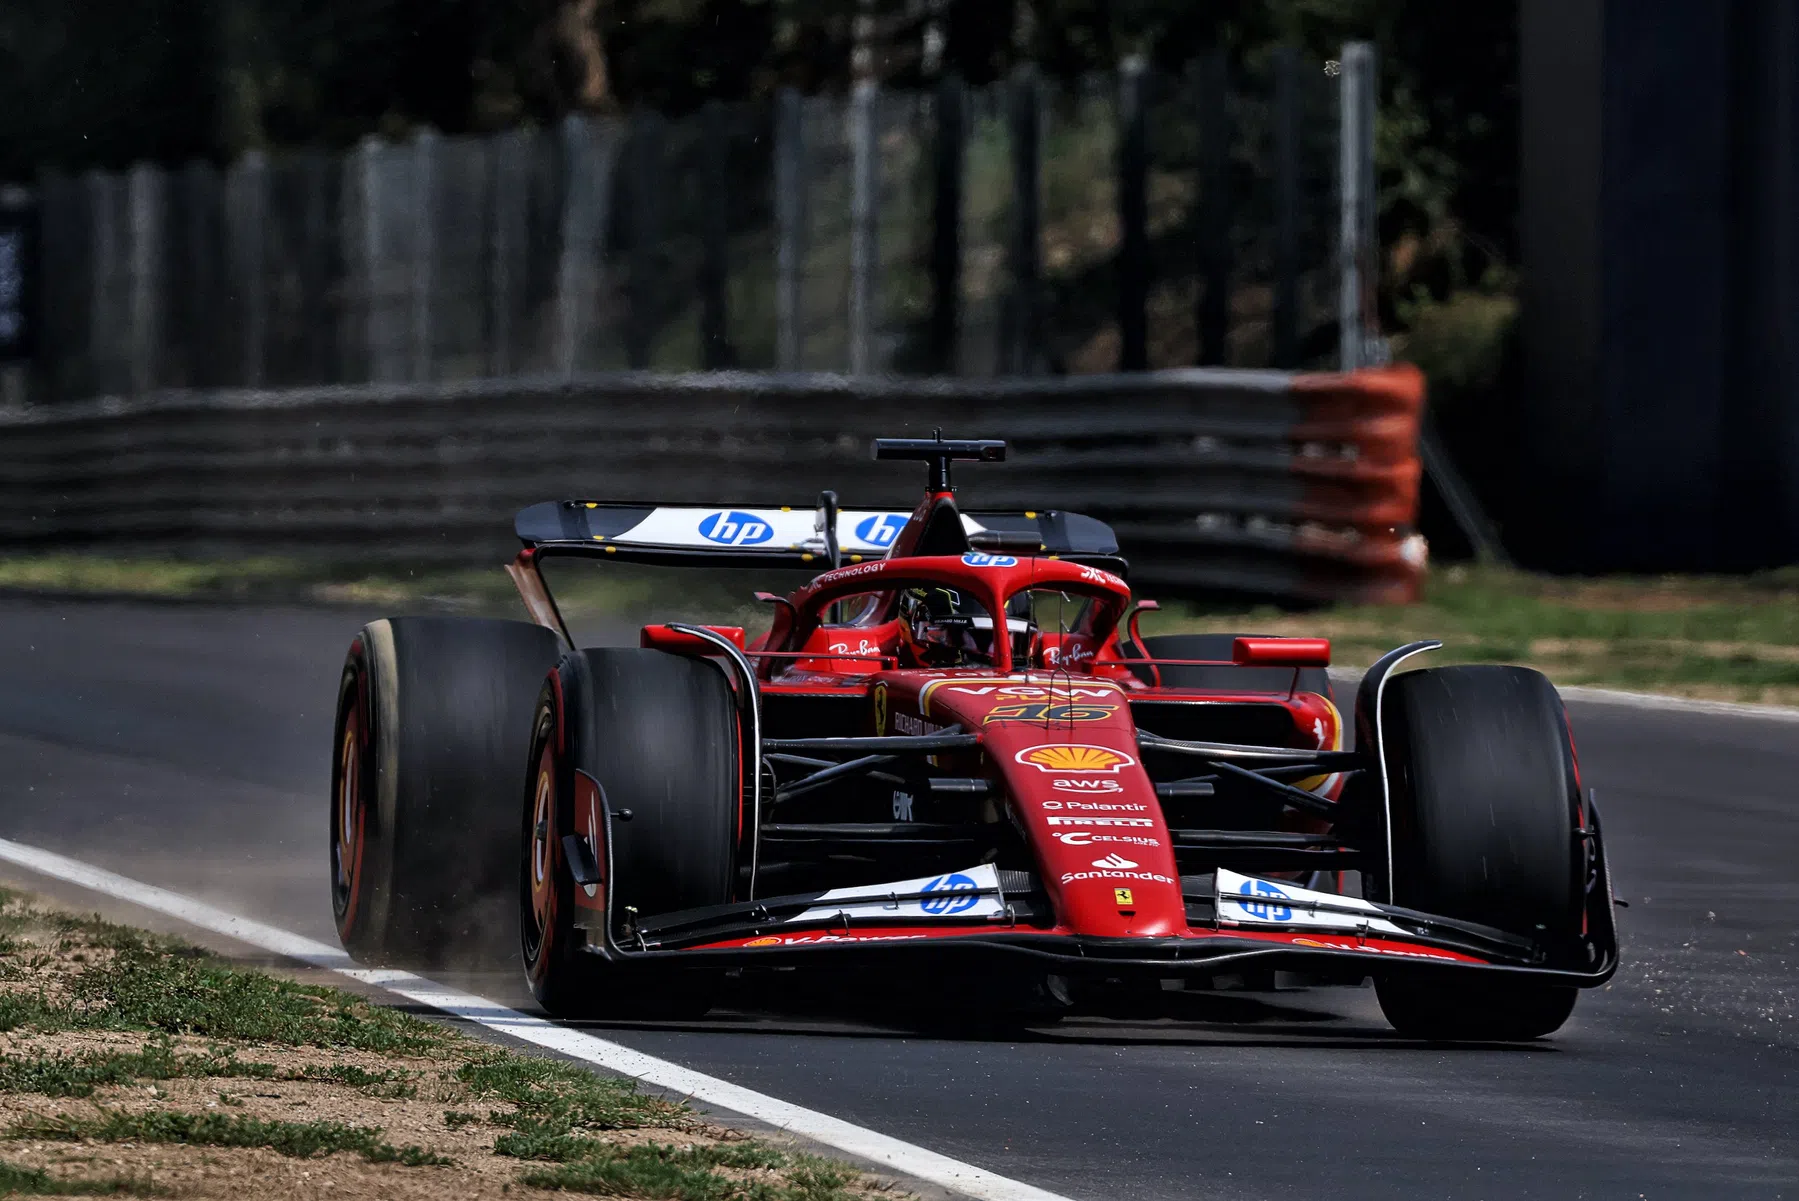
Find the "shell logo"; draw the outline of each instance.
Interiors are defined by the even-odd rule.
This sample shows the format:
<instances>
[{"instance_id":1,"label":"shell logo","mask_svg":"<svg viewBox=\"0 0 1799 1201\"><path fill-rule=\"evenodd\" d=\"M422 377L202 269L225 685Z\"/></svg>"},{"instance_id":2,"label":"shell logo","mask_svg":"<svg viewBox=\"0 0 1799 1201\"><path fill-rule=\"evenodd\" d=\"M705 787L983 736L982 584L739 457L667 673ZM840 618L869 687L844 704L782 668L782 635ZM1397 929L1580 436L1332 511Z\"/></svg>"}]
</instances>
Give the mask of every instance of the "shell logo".
<instances>
[{"instance_id":1,"label":"shell logo","mask_svg":"<svg viewBox=\"0 0 1799 1201\"><path fill-rule=\"evenodd\" d=\"M743 945L746 947L764 947L781 945L782 940L778 937L762 937L747 941Z\"/></svg>"},{"instance_id":2,"label":"shell logo","mask_svg":"<svg viewBox=\"0 0 1799 1201\"><path fill-rule=\"evenodd\" d=\"M1106 773L1117 774L1122 768L1136 765L1134 758L1123 752L1103 747L1080 744L1055 744L1034 746L1018 752L1014 760L1021 764L1032 766L1045 773Z\"/></svg>"}]
</instances>

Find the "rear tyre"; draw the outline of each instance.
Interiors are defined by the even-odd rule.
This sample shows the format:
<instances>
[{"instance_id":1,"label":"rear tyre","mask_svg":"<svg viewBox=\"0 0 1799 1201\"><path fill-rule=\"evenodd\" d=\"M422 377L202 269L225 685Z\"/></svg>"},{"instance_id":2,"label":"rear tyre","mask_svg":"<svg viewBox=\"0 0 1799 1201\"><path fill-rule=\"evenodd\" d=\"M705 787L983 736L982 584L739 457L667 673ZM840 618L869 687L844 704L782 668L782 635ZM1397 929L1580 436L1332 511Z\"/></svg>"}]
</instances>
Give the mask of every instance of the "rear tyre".
<instances>
[{"instance_id":1,"label":"rear tyre","mask_svg":"<svg viewBox=\"0 0 1799 1201\"><path fill-rule=\"evenodd\" d=\"M549 630L521 622L445 617L382 619L365 626L352 643L340 682L335 728L329 845L334 916L342 945L361 963L420 969L504 962L518 829L508 799L516 795L526 759L533 702L559 651L558 638Z\"/></svg>"},{"instance_id":2,"label":"rear tyre","mask_svg":"<svg viewBox=\"0 0 1799 1201\"><path fill-rule=\"evenodd\" d=\"M519 898L522 953L533 994L546 1011L563 1019L700 1017L713 1006L719 981L715 973L648 969L625 960L608 960L588 946L604 946L601 923L611 922L615 938L631 910L642 917L729 902L733 894L741 801L739 734L732 689L721 670L702 659L643 649L594 649L565 655L538 701L530 749L531 777L525 796ZM577 771L595 779L611 812L612 914L575 906L575 885L562 849L562 836L576 832L574 802Z\"/></svg>"},{"instance_id":3,"label":"rear tyre","mask_svg":"<svg viewBox=\"0 0 1799 1201\"><path fill-rule=\"evenodd\" d=\"M1218 666L1171 665L1158 668L1138 667L1134 672L1147 683L1153 682L1157 671L1164 687L1284 692L1294 685L1294 669L1283 667L1244 667L1231 664L1236 639L1250 635L1224 633L1154 636L1142 638L1140 657L1154 659L1223 660ZM1300 668L1297 689L1334 699L1327 669Z\"/></svg>"},{"instance_id":4,"label":"rear tyre","mask_svg":"<svg viewBox=\"0 0 1799 1201\"><path fill-rule=\"evenodd\" d=\"M1404 673L1388 682L1381 719L1392 786L1393 903L1409 908L1475 922L1531 939L1548 950L1550 963L1567 962L1579 940L1584 897L1581 853L1573 834L1579 823L1578 790L1564 707L1549 680L1533 670L1503 666L1457 666ZM1400 1034L1435 1040L1525 1041L1555 1032L1571 1014L1576 988L1493 978L1480 972L1454 976L1420 973L1377 978L1376 989L1383 1011ZM1389 885L1377 872L1370 881L1369 897L1387 900Z\"/></svg>"}]
</instances>

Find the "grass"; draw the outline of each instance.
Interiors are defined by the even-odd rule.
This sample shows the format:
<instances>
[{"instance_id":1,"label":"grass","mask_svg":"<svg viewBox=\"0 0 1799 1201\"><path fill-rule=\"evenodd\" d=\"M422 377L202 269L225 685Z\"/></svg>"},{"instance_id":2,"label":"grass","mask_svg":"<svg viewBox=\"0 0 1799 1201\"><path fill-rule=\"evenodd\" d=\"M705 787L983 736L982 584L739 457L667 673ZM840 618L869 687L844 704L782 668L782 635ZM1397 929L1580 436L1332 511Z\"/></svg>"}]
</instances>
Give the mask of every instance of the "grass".
<instances>
[{"instance_id":1,"label":"grass","mask_svg":"<svg viewBox=\"0 0 1799 1201\"><path fill-rule=\"evenodd\" d=\"M1208 630L1329 636L1337 663L1363 667L1392 647L1418 638L1440 638L1446 645L1433 661L1520 663L1543 670L1558 684L1605 686L1721 699L1799 704L1799 570L1790 569L1742 577L1694 577L1557 579L1498 569L1452 567L1431 572L1421 604L1405 606L1338 607L1301 615L1268 608L1209 610L1175 604L1143 620L1145 634Z\"/></svg>"},{"instance_id":2,"label":"grass","mask_svg":"<svg viewBox=\"0 0 1799 1201\"><path fill-rule=\"evenodd\" d=\"M218 1147L265 1148L293 1158L310 1158L344 1151L355 1152L370 1163L397 1163L407 1166L447 1166L451 1161L417 1146L394 1147L381 1139L381 1129L329 1121L270 1121L239 1115L199 1114L176 1111L129 1113L114 1111L92 1119L61 1117L27 1119L16 1124L9 1133L14 1139L181 1144Z\"/></svg>"},{"instance_id":3,"label":"grass","mask_svg":"<svg viewBox=\"0 0 1799 1201\"><path fill-rule=\"evenodd\" d=\"M1421 603L1405 606L1341 606L1297 615L1269 607L1174 604L1143 620L1146 634L1216 629L1332 636L1339 663L1362 667L1391 646L1420 637L1438 637L1447 644L1438 661L1515 662L1541 668L1559 684L1588 684L1725 699L1799 705L1799 567L1750 576L1560 579L1507 570L1453 566L1432 569ZM522 611L510 581L498 565L481 569L395 568L381 571L272 559L206 564L143 560L115 561L70 555L0 560L0 587L261 601L346 603L400 612L430 609L517 617ZM751 573L567 563L547 569L569 621L703 620L761 628L767 609L746 600L758 588L785 592L803 579L803 573Z\"/></svg>"},{"instance_id":4,"label":"grass","mask_svg":"<svg viewBox=\"0 0 1799 1201\"><path fill-rule=\"evenodd\" d=\"M144 1178L128 1176L112 1176L96 1178L72 1177L52 1177L44 1171L0 1162L0 1197L17 1196L164 1196L166 1192Z\"/></svg>"},{"instance_id":5,"label":"grass","mask_svg":"<svg viewBox=\"0 0 1799 1201\"><path fill-rule=\"evenodd\" d=\"M643 1093L631 1081L594 1074L572 1064L517 1054L337 990L251 971L170 938L40 908L21 895L0 888L0 1100L7 1112L0 1138L21 1150L0 1163L0 1195L161 1195L172 1178L180 1195L237 1195L215 1175L220 1154L258 1151L309 1163L347 1156L367 1172L429 1170L443 1195L486 1197L541 1189L681 1201L845 1201L869 1195L870 1184L853 1170L705 1124L682 1103ZM113 1169L158 1147L144 1174L78 1175L54 1147L105 1147ZM387 1196L378 1177L340 1197ZM297 1175L267 1183L276 1195L303 1188ZM415 1143L387 1137L395 1123L413 1132Z\"/></svg>"}]
</instances>

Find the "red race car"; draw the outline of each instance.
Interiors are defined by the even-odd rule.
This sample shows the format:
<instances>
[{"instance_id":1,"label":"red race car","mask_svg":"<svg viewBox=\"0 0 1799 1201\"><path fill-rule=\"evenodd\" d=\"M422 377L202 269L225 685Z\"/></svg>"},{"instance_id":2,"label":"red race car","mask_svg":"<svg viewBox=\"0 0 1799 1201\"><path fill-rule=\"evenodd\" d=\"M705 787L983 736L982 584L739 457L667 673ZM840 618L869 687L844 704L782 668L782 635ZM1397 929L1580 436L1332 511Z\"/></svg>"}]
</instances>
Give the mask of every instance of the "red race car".
<instances>
[{"instance_id":1,"label":"red race car","mask_svg":"<svg viewBox=\"0 0 1799 1201\"><path fill-rule=\"evenodd\" d=\"M928 463L928 490L913 513L841 509L829 492L815 509L546 502L518 515L523 550L509 567L533 622L419 616L371 622L352 642L337 706L330 851L335 914L344 947L366 963L430 966L515 929L534 996L555 1016L693 1015L709 1008L724 977L768 968L849 967L895 980L1006 983L983 1004L1046 1017L1075 1005L1100 981L1183 989L1289 971L1323 982L1374 980L1383 1011L1400 1033L1438 1039L1527 1039L1557 1030L1581 988L1604 984L1618 965L1613 900L1596 806L1582 787L1563 704L1543 675L1508 666L1394 669L1438 642L1404 645L1369 668L1355 695L1353 751L1331 693L1326 640L1224 635L1144 636L1112 530L1076 513L963 514L950 482L952 460L1003 461L1004 442L943 440L877 440L874 457ZM576 648L538 567L563 554L662 564L823 568L789 596L759 593L772 618L766 632L675 623L644 626L639 648Z\"/></svg>"}]
</instances>

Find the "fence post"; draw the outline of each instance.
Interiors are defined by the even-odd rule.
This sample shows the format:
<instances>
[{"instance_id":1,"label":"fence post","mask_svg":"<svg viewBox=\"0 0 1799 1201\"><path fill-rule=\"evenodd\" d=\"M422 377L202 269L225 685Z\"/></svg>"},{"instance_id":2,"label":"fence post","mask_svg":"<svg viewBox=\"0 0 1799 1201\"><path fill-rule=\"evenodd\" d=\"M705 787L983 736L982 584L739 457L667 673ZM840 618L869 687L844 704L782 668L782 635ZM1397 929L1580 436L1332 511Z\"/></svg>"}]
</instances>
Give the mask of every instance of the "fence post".
<instances>
[{"instance_id":1,"label":"fence post","mask_svg":"<svg viewBox=\"0 0 1799 1201\"><path fill-rule=\"evenodd\" d=\"M0 187L0 410L19 409L27 403L28 376L33 359L47 346L38 329L43 313L38 265L42 242L39 223L41 197L19 186Z\"/></svg>"},{"instance_id":2,"label":"fence post","mask_svg":"<svg viewBox=\"0 0 1799 1201\"><path fill-rule=\"evenodd\" d=\"M131 390L139 395L153 388L157 379L158 351L164 339L164 323L159 305L164 260L162 238L165 193L163 173L153 165L139 162L130 169L127 178L129 225L129 377Z\"/></svg>"},{"instance_id":3,"label":"fence post","mask_svg":"<svg viewBox=\"0 0 1799 1201\"><path fill-rule=\"evenodd\" d=\"M436 131L427 127L419 130L414 136L412 181L414 232L413 236L410 289L411 378L417 382L430 381L433 370L433 294L437 272L438 223L437 184L440 139Z\"/></svg>"},{"instance_id":4,"label":"fence post","mask_svg":"<svg viewBox=\"0 0 1799 1201\"><path fill-rule=\"evenodd\" d=\"M379 299L381 235L380 218L381 191L380 168L381 142L371 134L359 143L356 153L356 177L361 223L355 251L357 262L357 289L361 306L363 361L357 374L366 382L380 378L379 369L383 359L380 334Z\"/></svg>"},{"instance_id":5,"label":"fence post","mask_svg":"<svg viewBox=\"0 0 1799 1201\"><path fill-rule=\"evenodd\" d=\"M805 159L801 99L796 89L784 88L778 94L775 113L774 144L775 208L777 231L777 366L782 371L798 371L802 352L801 307L805 233Z\"/></svg>"},{"instance_id":6,"label":"fence post","mask_svg":"<svg viewBox=\"0 0 1799 1201\"><path fill-rule=\"evenodd\" d=\"M1233 130L1228 111L1229 83L1224 52L1214 49L1201 56L1190 68L1194 100L1199 114L1200 225L1198 243L1201 286L1196 315L1199 366L1222 366L1227 361L1232 265L1232 191L1230 141Z\"/></svg>"},{"instance_id":7,"label":"fence post","mask_svg":"<svg viewBox=\"0 0 1799 1201\"><path fill-rule=\"evenodd\" d=\"M593 127L589 120L571 112L561 126L562 199L560 261L558 270L556 368L564 376L573 375L579 366L581 349L592 332L594 306L598 284L596 256L600 253L605 232L611 177L597 160Z\"/></svg>"},{"instance_id":8,"label":"fence post","mask_svg":"<svg viewBox=\"0 0 1799 1201\"><path fill-rule=\"evenodd\" d=\"M660 241L660 206L664 201L661 177L662 151L662 118L652 110L638 110L631 119L627 142L630 166L628 181L629 217L629 261L627 277L626 352L628 365L635 370L648 369L657 325L657 284L661 276L657 264Z\"/></svg>"},{"instance_id":9,"label":"fence post","mask_svg":"<svg viewBox=\"0 0 1799 1201\"><path fill-rule=\"evenodd\" d=\"M1146 70L1143 58L1131 55L1121 63L1119 82L1119 118L1118 203L1122 236L1118 264L1118 318L1120 334L1119 370L1147 370L1147 304L1149 285L1149 254L1147 230L1147 199Z\"/></svg>"},{"instance_id":10,"label":"fence post","mask_svg":"<svg viewBox=\"0 0 1799 1201\"><path fill-rule=\"evenodd\" d=\"M1016 375L1038 374L1042 360L1040 279L1041 273L1041 139L1040 80L1035 66L1023 63L1014 71L1010 86L1010 145L1012 165L1013 209L1010 273L1013 289L1002 372Z\"/></svg>"},{"instance_id":11,"label":"fence post","mask_svg":"<svg viewBox=\"0 0 1799 1201\"><path fill-rule=\"evenodd\" d=\"M1339 77L1340 140L1339 167L1339 319L1341 370L1350 371L1384 357L1375 341L1372 303L1374 295L1377 244L1373 152L1375 108L1375 63L1373 46L1363 41L1344 45Z\"/></svg>"},{"instance_id":12,"label":"fence post","mask_svg":"<svg viewBox=\"0 0 1799 1201\"><path fill-rule=\"evenodd\" d=\"M935 191L933 214L931 346L935 370L946 375L956 371L960 308L960 280L961 258L960 233L965 136L964 87L959 75L945 75L939 82L936 94Z\"/></svg>"},{"instance_id":13,"label":"fence post","mask_svg":"<svg viewBox=\"0 0 1799 1201\"><path fill-rule=\"evenodd\" d=\"M265 377L267 320L266 253L267 158L261 151L251 150L231 169L226 182L226 199L231 291L241 324L241 374L238 383L247 388L261 388Z\"/></svg>"},{"instance_id":14,"label":"fence post","mask_svg":"<svg viewBox=\"0 0 1799 1201\"><path fill-rule=\"evenodd\" d=\"M1298 360L1297 314L1298 238L1298 54L1292 46L1280 46L1273 52L1275 193L1273 340L1273 363L1278 368L1293 368Z\"/></svg>"},{"instance_id":15,"label":"fence post","mask_svg":"<svg viewBox=\"0 0 1799 1201\"><path fill-rule=\"evenodd\" d=\"M861 79L853 89L849 112L849 138L851 154L851 201L850 205L851 273L849 300L849 370L854 377L869 374L873 368L872 344L876 312L878 252L877 236L878 175L878 151L875 113L879 86L871 79Z\"/></svg>"},{"instance_id":16,"label":"fence post","mask_svg":"<svg viewBox=\"0 0 1799 1201\"><path fill-rule=\"evenodd\" d=\"M116 182L113 176L94 168L83 173L82 186L86 196L89 224L88 317L85 348L88 388L97 395L120 390L115 364L120 335L116 301L120 249L118 229L113 219L115 207L113 200Z\"/></svg>"},{"instance_id":17,"label":"fence post","mask_svg":"<svg viewBox=\"0 0 1799 1201\"><path fill-rule=\"evenodd\" d=\"M526 205L528 181L524 160L526 134L513 128L497 135L487 143L493 211L488 250L488 331L487 373L494 378L510 374L513 369L514 318L519 267L522 263L527 226Z\"/></svg>"},{"instance_id":18,"label":"fence post","mask_svg":"<svg viewBox=\"0 0 1799 1201\"><path fill-rule=\"evenodd\" d=\"M702 365L706 370L722 370L734 366L735 359L728 332L729 220L727 205L731 202L727 164L728 146L724 105L716 99L708 101L702 112L702 209L703 229L700 330Z\"/></svg>"}]
</instances>

